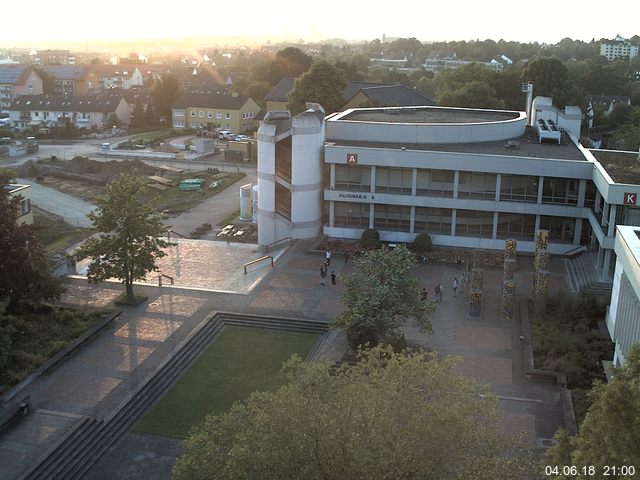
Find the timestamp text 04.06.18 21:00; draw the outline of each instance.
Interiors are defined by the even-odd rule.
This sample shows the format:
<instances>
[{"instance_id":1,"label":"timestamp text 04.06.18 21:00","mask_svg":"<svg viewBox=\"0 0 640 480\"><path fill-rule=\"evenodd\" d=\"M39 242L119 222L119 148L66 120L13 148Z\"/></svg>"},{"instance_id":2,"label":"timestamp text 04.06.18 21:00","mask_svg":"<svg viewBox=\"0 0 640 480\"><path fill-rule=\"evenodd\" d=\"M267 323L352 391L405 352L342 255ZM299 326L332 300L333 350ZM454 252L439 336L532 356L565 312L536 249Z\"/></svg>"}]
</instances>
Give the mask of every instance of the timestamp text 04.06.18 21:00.
<instances>
[{"instance_id":1,"label":"timestamp text 04.06.18 21:00","mask_svg":"<svg viewBox=\"0 0 640 480\"><path fill-rule=\"evenodd\" d=\"M548 465L544 467L544 473L546 477L562 476L607 477L634 477L636 473L636 468L632 465L624 465L620 466L614 465L608 465L597 467L590 465L585 466L567 465L560 466L554 465Z\"/></svg>"}]
</instances>

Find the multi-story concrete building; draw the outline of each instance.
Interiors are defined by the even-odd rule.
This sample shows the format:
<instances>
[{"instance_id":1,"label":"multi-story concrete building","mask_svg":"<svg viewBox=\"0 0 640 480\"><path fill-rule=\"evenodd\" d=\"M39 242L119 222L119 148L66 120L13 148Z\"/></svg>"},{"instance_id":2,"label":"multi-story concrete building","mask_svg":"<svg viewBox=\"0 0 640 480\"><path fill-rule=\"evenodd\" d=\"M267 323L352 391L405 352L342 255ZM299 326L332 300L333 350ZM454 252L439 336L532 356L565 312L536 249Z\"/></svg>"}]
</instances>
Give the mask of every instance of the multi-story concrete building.
<instances>
[{"instance_id":1,"label":"multi-story concrete building","mask_svg":"<svg viewBox=\"0 0 640 480\"><path fill-rule=\"evenodd\" d=\"M640 341L640 228L632 226L618 226L615 242L615 252L617 257L611 301L607 315L607 326L612 340L615 344L614 365L618 366L623 363L632 345Z\"/></svg>"},{"instance_id":2,"label":"multi-story concrete building","mask_svg":"<svg viewBox=\"0 0 640 480\"><path fill-rule=\"evenodd\" d=\"M624 58L631 59L637 56L639 52L639 47L631 44L628 40L618 35L617 35L615 39L609 43L600 43L600 55L605 56L610 61L620 58Z\"/></svg>"},{"instance_id":3,"label":"multi-story concrete building","mask_svg":"<svg viewBox=\"0 0 640 480\"><path fill-rule=\"evenodd\" d=\"M456 69L468 64L474 63L485 67L495 71L502 71L504 67L504 64L493 59L489 62L482 62L463 60L454 54L452 55L426 58L423 65L425 70L436 73L450 69Z\"/></svg>"},{"instance_id":4,"label":"multi-story concrete building","mask_svg":"<svg viewBox=\"0 0 640 480\"><path fill-rule=\"evenodd\" d=\"M144 85L144 80L143 75L137 67L130 65L94 65L93 70L95 75L98 79L99 85L96 85L103 88L117 88L128 89L135 85Z\"/></svg>"},{"instance_id":5,"label":"multi-story concrete building","mask_svg":"<svg viewBox=\"0 0 640 480\"><path fill-rule=\"evenodd\" d=\"M550 253L563 254L583 244L597 251L596 264L601 279L610 279L615 262L614 239L616 224L640 225L640 169L625 169L623 160L605 159L606 153L588 150L579 145L581 110L572 106L560 111L551 105L550 99L539 97L533 102L531 122L524 112L434 107L353 109L330 115L316 125L308 125L316 110L303 113L304 127L285 113L269 114L258 131L258 220L258 241L264 245L288 236L299 238L316 232L339 238L359 238L365 228L376 228L385 242L411 242L419 232L429 233L434 244L486 249L503 249L505 238L518 238L518 250L533 253L535 232L539 229L550 230Z\"/></svg>"},{"instance_id":6,"label":"multi-story concrete building","mask_svg":"<svg viewBox=\"0 0 640 480\"><path fill-rule=\"evenodd\" d=\"M43 93L43 87L42 80L35 70L29 67L19 66L0 66L0 111L6 111L10 105L12 101L20 95L38 95Z\"/></svg>"}]
</instances>

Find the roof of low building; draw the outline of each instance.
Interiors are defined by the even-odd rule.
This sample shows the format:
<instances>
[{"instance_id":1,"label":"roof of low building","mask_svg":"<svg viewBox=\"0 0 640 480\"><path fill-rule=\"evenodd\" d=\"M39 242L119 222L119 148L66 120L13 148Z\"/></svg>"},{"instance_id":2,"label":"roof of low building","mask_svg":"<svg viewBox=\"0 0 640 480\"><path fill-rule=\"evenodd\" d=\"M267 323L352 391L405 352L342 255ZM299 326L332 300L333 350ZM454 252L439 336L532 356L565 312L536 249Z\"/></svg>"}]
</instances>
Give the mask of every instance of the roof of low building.
<instances>
[{"instance_id":1,"label":"roof of low building","mask_svg":"<svg viewBox=\"0 0 640 480\"><path fill-rule=\"evenodd\" d=\"M90 67L86 66L42 66L43 70L54 77L57 80L84 80L88 76L90 71Z\"/></svg>"},{"instance_id":2,"label":"roof of low building","mask_svg":"<svg viewBox=\"0 0 640 480\"><path fill-rule=\"evenodd\" d=\"M358 92L362 92L365 96L378 105L383 106L434 106L434 102L417 91L399 84L397 85L380 85L365 87L360 89L355 93L349 99L353 98Z\"/></svg>"},{"instance_id":3,"label":"roof of low building","mask_svg":"<svg viewBox=\"0 0 640 480\"><path fill-rule=\"evenodd\" d=\"M635 152L608 150L590 149L590 151L616 184L617 183L628 184L640 184L640 154Z\"/></svg>"},{"instance_id":4,"label":"roof of low building","mask_svg":"<svg viewBox=\"0 0 640 480\"><path fill-rule=\"evenodd\" d=\"M288 101L288 97L289 93L293 90L294 84L296 79L293 77L283 77L273 89L265 96L264 101Z\"/></svg>"},{"instance_id":5,"label":"roof of low building","mask_svg":"<svg viewBox=\"0 0 640 480\"><path fill-rule=\"evenodd\" d=\"M61 111L87 113L96 112L111 113L115 111L123 97L107 96L59 96L37 95L22 95L13 101L8 109L12 111Z\"/></svg>"},{"instance_id":6,"label":"roof of low building","mask_svg":"<svg viewBox=\"0 0 640 480\"><path fill-rule=\"evenodd\" d=\"M240 110L251 97L245 96L237 96L221 94L183 93L176 101L173 105L173 108L186 108L190 107L201 108L212 108L234 110Z\"/></svg>"},{"instance_id":7,"label":"roof of low building","mask_svg":"<svg viewBox=\"0 0 640 480\"><path fill-rule=\"evenodd\" d=\"M18 85L24 83L32 70L31 68L23 66L6 66L2 65L4 66L0 66L0 84L6 85L9 84Z\"/></svg>"},{"instance_id":8,"label":"roof of low building","mask_svg":"<svg viewBox=\"0 0 640 480\"><path fill-rule=\"evenodd\" d=\"M99 77L112 77L116 76L125 77L131 77L134 73L137 68L135 65L94 65L93 68L95 74Z\"/></svg>"}]
</instances>

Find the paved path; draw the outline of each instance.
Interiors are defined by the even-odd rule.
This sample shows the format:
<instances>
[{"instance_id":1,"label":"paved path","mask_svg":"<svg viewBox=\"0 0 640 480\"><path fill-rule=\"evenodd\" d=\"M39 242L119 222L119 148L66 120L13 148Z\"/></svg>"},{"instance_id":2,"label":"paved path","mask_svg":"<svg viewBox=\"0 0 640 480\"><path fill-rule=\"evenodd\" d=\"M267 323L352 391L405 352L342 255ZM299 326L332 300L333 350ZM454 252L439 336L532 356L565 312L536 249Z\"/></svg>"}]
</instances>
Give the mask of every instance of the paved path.
<instances>
[{"instance_id":1,"label":"paved path","mask_svg":"<svg viewBox=\"0 0 640 480\"><path fill-rule=\"evenodd\" d=\"M95 205L73 196L39 184L30 180L18 178L17 183L31 185L31 202L35 205L44 210L58 215L64 218L66 222L74 226L88 227L92 226L86 215L94 209Z\"/></svg>"},{"instance_id":2,"label":"paved path","mask_svg":"<svg viewBox=\"0 0 640 480\"><path fill-rule=\"evenodd\" d=\"M153 373L179 343L213 310L316 319L329 322L343 308L340 300L343 287L340 281L336 290L320 284L319 268L325 256L320 253L308 253L312 241L299 241L277 260L274 267L264 266L261 281L252 289L234 292L202 291L174 287L138 286L137 291L149 296L149 301L138 307L125 307L123 316L66 361L31 384L23 393L31 395L35 413L24 418L15 426L0 433L0 452L1 478L13 479L76 423L86 416L107 417L125 397ZM418 266L416 272L424 279L430 294L436 281L445 286L445 296L433 317L434 335L425 336L409 325L406 329L407 340L447 354L461 356L460 371L487 384L499 396L506 412L504 429L528 432L534 442L551 437L555 429L562 421L557 387L528 381L523 375L521 351L518 342L519 326L500 321L497 315L499 271L487 271L485 278L485 300L482 319L467 319L464 297L453 298L449 286L456 272L454 265L429 265ZM99 462L87 478L96 479L167 478L173 459L180 450L178 443L160 438L146 437L144 441L130 433ZM71 304L90 305L99 308L113 308L112 300L123 291L121 285L110 283L94 286L78 279L67 280L68 291L63 300ZM211 276L224 282L231 264L238 265L248 257L243 249L227 249L226 243L217 243L220 255L212 255L206 268L196 269L203 283L211 283ZM351 263L345 265L341 256L334 256L331 267L338 274L351 271ZM518 294L524 294L529 274L525 267L518 272ZM559 286L563 285L562 274L556 274L552 279Z\"/></svg>"}]
</instances>

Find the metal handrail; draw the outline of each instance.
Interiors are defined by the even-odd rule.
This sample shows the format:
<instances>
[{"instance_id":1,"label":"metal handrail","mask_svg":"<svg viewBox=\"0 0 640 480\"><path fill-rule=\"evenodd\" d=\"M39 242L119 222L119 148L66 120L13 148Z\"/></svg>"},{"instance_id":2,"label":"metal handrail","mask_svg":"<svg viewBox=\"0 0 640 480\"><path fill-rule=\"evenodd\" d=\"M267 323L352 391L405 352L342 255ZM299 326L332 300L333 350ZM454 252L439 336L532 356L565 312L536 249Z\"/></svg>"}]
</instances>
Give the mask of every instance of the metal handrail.
<instances>
[{"instance_id":1,"label":"metal handrail","mask_svg":"<svg viewBox=\"0 0 640 480\"><path fill-rule=\"evenodd\" d=\"M586 245L580 245L564 253L564 257L567 258L583 252L588 250Z\"/></svg>"},{"instance_id":2,"label":"metal handrail","mask_svg":"<svg viewBox=\"0 0 640 480\"><path fill-rule=\"evenodd\" d=\"M291 241L294 239L291 237L285 237L265 245L265 253L267 253L269 252L269 248L285 240Z\"/></svg>"},{"instance_id":3,"label":"metal handrail","mask_svg":"<svg viewBox=\"0 0 640 480\"><path fill-rule=\"evenodd\" d=\"M272 256L266 255L250 262L244 264L244 274L248 273L247 272L247 266L257 263L264 260L269 259L271 260L271 267L273 267L273 263L274 261Z\"/></svg>"}]
</instances>

